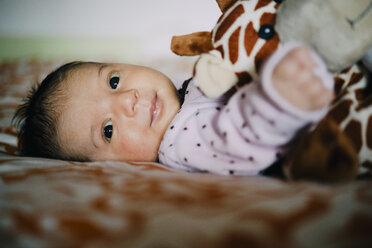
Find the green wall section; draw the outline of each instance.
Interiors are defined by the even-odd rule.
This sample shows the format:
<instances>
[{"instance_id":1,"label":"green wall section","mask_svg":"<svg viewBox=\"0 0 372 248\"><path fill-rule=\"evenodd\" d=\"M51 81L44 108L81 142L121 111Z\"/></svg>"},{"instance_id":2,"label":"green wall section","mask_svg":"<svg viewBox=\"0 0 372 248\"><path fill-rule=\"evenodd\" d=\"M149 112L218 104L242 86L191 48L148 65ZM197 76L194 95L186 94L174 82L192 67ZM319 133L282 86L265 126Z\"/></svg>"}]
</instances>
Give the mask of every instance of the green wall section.
<instances>
[{"instance_id":1,"label":"green wall section","mask_svg":"<svg viewBox=\"0 0 372 248\"><path fill-rule=\"evenodd\" d=\"M125 39L121 38L117 39L113 38L108 39L88 37L86 38L62 38L40 37L0 37L0 60L7 60L30 59L48 60L59 59L82 60L90 59L91 60L100 60L121 61L134 60L140 56L140 44L139 40L133 39Z\"/></svg>"}]
</instances>

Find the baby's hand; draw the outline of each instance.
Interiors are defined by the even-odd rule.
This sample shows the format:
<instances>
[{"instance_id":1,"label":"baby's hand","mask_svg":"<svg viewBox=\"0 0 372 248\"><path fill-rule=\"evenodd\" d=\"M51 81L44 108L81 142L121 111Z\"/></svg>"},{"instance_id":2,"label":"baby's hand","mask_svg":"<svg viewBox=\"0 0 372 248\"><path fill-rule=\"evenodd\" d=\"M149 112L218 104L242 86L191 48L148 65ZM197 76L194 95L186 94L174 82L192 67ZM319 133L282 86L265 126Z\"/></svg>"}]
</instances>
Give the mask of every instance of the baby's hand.
<instances>
[{"instance_id":1,"label":"baby's hand","mask_svg":"<svg viewBox=\"0 0 372 248\"><path fill-rule=\"evenodd\" d=\"M321 109L330 103L334 96L333 91L325 88L321 80L312 73L315 66L315 63L311 57L309 49L305 47L301 47L295 49L287 54L279 63L274 70L272 81L274 86L282 96L288 100L291 103L301 109L307 111L311 111Z\"/></svg>"}]
</instances>

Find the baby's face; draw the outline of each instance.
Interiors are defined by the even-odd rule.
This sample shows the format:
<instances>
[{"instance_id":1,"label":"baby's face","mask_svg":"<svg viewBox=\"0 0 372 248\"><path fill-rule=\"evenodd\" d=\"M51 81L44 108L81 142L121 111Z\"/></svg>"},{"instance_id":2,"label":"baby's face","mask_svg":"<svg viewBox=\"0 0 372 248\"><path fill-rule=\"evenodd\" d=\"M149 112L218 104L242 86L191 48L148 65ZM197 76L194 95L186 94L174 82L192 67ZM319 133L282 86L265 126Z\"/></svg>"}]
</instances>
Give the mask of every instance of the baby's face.
<instances>
[{"instance_id":1,"label":"baby's face","mask_svg":"<svg viewBox=\"0 0 372 248\"><path fill-rule=\"evenodd\" d=\"M63 147L67 149L69 154L86 157L94 161L110 160L125 161L155 161L160 143L167 128L179 109L180 105L175 88L170 80L163 74L158 71L146 67L124 64L91 64L80 67L71 73L67 80L67 91L69 99L66 105L58 126L58 138Z\"/></svg>"}]
</instances>

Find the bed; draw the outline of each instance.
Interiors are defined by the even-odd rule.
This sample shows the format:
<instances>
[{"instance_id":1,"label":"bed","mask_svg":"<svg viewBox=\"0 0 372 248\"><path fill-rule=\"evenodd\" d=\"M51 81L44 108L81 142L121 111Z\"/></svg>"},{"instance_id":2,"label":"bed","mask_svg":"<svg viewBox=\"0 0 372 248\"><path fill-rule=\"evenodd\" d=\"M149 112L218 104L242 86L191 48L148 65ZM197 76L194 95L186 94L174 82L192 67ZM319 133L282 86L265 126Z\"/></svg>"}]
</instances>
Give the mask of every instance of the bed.
<instances>
[{"instance_id":1,"label":"bed","mask_svg":"<svg viewBox=\"0 0 372 248\"><path fill-rule=\"evenodd\" d=\"M17 156L16 131L11 126L11 119L16 108L32 84L44 77L49 71L62 63L61 61L17 60L12 62L2 61L0 67L0 247L372 247L372 182L370 177L340 184L321 184L310 182L290 182L277 177L260 176L254 177L231 177L208 174L192 174L168 169L156 163L99 162L83 163ZM177 65L172 71L183 73L190 69L188 65Z\"/></svg>"}]
</instances>

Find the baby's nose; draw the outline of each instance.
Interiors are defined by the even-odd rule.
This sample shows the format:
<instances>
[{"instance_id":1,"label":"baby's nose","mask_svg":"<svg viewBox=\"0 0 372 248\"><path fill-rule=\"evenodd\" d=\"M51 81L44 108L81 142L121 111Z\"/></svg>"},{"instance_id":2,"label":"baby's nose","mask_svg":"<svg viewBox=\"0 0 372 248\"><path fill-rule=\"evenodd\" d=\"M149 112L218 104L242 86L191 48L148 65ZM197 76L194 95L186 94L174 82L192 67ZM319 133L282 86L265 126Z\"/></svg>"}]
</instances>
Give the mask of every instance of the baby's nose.
<instances>
[{"instance_id":1,"label":"baby's nose","mask_svg":"<svg viewBox=\"0 0 372 248\"><path fill-rule=\"evenodd\" d=\"M138 90L134 89L132 89L124 92L120 100L123 104L123 108L124 114L128 117L132 117L134 116L136 112L136 108L135 107L138 101L139 95L139 94Z\"/></svg>"}]
</instances>

